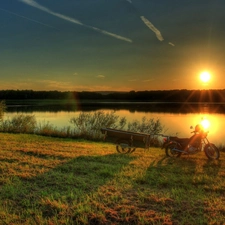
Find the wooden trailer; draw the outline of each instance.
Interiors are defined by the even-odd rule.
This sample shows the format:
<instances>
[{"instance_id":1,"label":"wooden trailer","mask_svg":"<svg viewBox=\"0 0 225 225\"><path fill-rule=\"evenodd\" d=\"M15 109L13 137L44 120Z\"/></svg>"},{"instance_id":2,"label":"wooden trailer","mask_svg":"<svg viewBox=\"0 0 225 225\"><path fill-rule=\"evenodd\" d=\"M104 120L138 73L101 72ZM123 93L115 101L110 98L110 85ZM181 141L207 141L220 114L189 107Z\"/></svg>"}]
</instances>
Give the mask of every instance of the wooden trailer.
<instances>
[{"instance_id":1,"label":"wooden trailer","mask_svg":"<svg viewBox=\"0 0 225 225\"><path fill-rule=\"evenodd\" d=\"M121 130L114 129L110 128L102 128L101 131L103 135L104 133L104 140L112 142L116 144L116 150L120 153L131 153L135 151L135 149L139 147L142 148L148 149L150 146L150 145L152 138L154 135L144 133L132 132Z\"/></svg>"}]
</instances>

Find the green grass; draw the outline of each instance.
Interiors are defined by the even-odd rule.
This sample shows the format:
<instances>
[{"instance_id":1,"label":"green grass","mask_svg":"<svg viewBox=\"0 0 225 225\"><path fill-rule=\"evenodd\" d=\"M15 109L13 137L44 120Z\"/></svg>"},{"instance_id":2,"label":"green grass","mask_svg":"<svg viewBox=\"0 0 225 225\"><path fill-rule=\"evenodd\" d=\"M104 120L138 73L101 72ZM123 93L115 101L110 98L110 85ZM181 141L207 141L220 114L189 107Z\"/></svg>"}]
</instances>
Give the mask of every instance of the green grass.
<instances>
[{"instance_id":1,"label":"green grass","mask_svg":"<svg viewBox=\"0 0 225 225\"><path fill-rule=\"evenodd\" d=\"M114 144L78 140L54 138L24 134L0 134L0 225L20 225L97 224L152 224L177 225L208 224L215 225L224 224L225 218L225 153L221 152L221 157L219 161L208 161L203 152L192 156L185 156L175 159L166 158L164 151L158 148L152 148L148 150L138 149L133 153L124 155L116 153Z\"/></svg>"}]
</instances>

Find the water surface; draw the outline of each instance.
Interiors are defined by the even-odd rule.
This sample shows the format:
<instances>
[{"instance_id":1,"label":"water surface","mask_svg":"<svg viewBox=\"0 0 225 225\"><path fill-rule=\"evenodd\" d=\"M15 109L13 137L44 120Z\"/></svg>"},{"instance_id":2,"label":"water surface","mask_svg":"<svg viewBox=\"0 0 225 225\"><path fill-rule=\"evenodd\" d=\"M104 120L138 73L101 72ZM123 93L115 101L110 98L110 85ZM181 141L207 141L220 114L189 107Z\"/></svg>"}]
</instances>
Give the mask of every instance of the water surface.
<instances>
[{"instance_id":1,"label":"water surface","mask_svg":"<svg viewBox=\"0 0 225 225\"><path fill-rule=\"evenodd\" d=\"M43 123L49 122L51 124L59 128L67 127L73 125L68 121L72 118L78 116L80 112L92 112L102 110L106 112L115 111L118 116L125 117L129 121L140 120L144 117L158 119L160 120L164 127L163 135L177 135L181 137L189 137L191 134L190 126L194 126L202 121L202 119L207 119L209 123L209 140L216 143L225 144L223 128L225 127L225 112L223 104L205 104L207 103L197 104L159 103L152 103L140 102L136 103L126 102L105 102L97 103L93 102L82 105L65 104L56 104L40 105L30 104L28 105L24 104L12 105L8 106L7 111L5 115L5 119L10 118L17 114L34 114L38 122Z\"/></svg>"}]
</instances>

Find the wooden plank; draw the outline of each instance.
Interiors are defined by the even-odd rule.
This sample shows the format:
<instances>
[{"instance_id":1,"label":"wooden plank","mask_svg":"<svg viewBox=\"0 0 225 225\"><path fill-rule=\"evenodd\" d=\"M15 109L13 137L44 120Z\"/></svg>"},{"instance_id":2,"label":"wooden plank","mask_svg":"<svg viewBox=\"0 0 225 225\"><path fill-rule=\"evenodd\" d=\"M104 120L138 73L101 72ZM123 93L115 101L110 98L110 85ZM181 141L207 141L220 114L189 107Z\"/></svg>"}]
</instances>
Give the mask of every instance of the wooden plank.
<instances>
[{"instance_id":1,"label":"wooden plank","mask_svg":"<svg viewBox=\"0 0 225 225\"><path fill-rule=\"evenodd\" d=\"M108 128L102 128L101 130L104 135L106 131L107 133L107 135L110 136L116 136L127 135L131 136L132 135L138 137L143 137L150 136L150 134L149 134L134 132L127 131L114 129Z\"/></svg>"},{"instance_id":2,"label":"wooden plank","mask_svg":"<svg viewBox=\"0 0 225 225\"><path fill-rule=\"evenodd\" d=\"M105 139L110 140L117 141L122 139L127 140L131 142L132 146L137 146L141 147L148 148L149 146L151 135L149 134L134 132L127 131L114 129L110 128L102 128L101 131L105 136Z\"/></svg>"}]
</instances>

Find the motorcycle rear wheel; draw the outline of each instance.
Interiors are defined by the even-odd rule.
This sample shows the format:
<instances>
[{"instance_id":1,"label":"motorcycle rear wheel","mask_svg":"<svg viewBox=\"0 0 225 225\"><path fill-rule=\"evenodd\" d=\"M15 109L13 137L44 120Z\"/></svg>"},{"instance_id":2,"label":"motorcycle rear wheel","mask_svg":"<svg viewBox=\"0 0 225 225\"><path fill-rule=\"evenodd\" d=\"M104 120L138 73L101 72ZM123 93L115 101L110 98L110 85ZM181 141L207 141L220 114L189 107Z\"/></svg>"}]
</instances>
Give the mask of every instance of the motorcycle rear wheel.
<instances>
[{"instance_id":1,"label":"motorcycle rear wheel","mask_svg":"<svg viewBox=\"0 0 225 225\"><path fill-rule=\"evenodd\" d=\"M180 157L181 154L182 153L173 149L177 149L177 144L176 143L172 143L168 145L167 146L165 150L165 152L168 157L175 158Z\"/></svg>"},{"instance_id":2,"label":"motorcycle rear wheel","mask_svg":"<svg viewBox=\"0 0 225 225\"><path fill-rule=\"evenodd\" d=\"M212 143L208 144L204 147L205 156L206 155L208 159L214 160L219 159L220 155L219 149Z\"/></svg>"}]
</instances>

